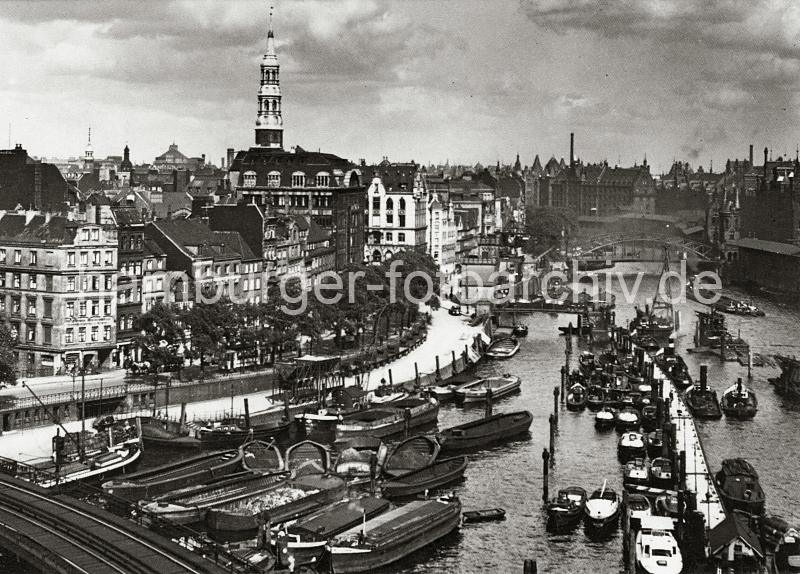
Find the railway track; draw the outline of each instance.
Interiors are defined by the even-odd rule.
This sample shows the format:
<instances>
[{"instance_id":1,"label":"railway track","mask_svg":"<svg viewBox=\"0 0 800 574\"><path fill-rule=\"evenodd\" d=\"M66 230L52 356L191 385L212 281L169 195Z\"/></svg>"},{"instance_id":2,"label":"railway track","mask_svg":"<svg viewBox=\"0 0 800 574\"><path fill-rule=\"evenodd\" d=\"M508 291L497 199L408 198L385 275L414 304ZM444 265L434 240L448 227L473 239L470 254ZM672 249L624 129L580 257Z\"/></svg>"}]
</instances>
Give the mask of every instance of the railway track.
<instances>
[{"instance_id":1,"label":"railway track","mask_svg":"<svg viewBox=\"0 0 800 574\"><path fill-rule=\"evenodd\" d=\"M113 516L104 517L100 512L92 512L78 501L61 498L50 493L40 492L13 479L0 477L0 525L4 530L36 542L60 558L65 571L77 574L203 574L223 572L219 567L167 541L160 543L148 533L139 531Z\"/></svg>"}]
</instances>

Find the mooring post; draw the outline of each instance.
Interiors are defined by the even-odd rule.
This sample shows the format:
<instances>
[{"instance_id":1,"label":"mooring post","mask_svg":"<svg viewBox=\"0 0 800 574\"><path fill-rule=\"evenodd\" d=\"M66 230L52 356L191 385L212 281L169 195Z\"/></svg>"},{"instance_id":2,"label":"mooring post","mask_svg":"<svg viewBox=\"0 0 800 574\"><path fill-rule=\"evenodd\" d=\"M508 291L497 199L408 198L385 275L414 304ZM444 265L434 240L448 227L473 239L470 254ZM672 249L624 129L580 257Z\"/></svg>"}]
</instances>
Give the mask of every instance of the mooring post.
<instances>
[{"instance_id":1,"label":"mooring post","mask_svg":"<svg viewBox=\"0 0 800 574\"><path fill-rule=\"evenodd\" d=\"M567 367L562 365L561 370L561 397L562 403L565 399L566 380L568 374Z\"/></svg>"},{"instance_id":2,"label":"mooring post","mask_svg":"<svg viewBox=\"0 0 800 574\"><path fill-rule=\"evenodd\" d=\"M451 351L452 359L451 372L451 376L456 374L457 373L456 364L456 354L454 350Z\"/></svg>"},{"instance_id":3,"label":"mooring post","mask_svg":"<svg viewBox=\"0 0 800 574\"><path fill-rule=\"evenodd\" d=\"M250 419L249 402L248 398L243 398L244 404L244 409L245 429L249 430L250 428Z\"/></svg>"},{"instance_id":4,"label":"mooring post","mask_svg":"<svg viewBox=\"0 0 800 574\"><path fill-rule=\"evenodd\" d=\"M418 363L416 362L414 363L415 371L415 386L418 387L420 386L420 378L419 374Z\"/></svg>"},{"instance_id":5,"label":"mooring post","mask_svg":"<svg viewBox=\"0 0 800 574\"><path fill-rule=\"evenodd\" d=\"M550 443L550 466L555 466L555 444L556 422L553 414L549 416Z\"/></svg>"},{"instance_id":6,"label":"mooring post","mask_svg":"<svg viewBox=\"0 0 800 574\"><path fill-rule=\"evenodd\" d=\"M553 412L555 419L556 425L558 422L558 410L559 412L558 403L560 393L558 386L555 386L553 392L554 397L553 406L554 404Z\"/></svg>"},{"instance_id":7,"label":"mooring post","mask_svg":"<svg viewBox=\"0 0 800 574\"><path fill-rule=\"evenodd\" d=\"M550 456L548 450L545 448L542 453L543 467L543 489L542 498L543 502L547 503L549 499L548 483L549 479L549 460Z\"/></svg>"},{"instance_id":8,"label":"mooring post","mask_svg":"<svg viewBox=\"0 0 800 574\"><path fill-rule=\"evenodd\" d=\"M530 559L524 559L523 574L537 574L538 570L537 569L537 561Z\"/></svg>"},{"instance_id":9,"label":"mooring post","mask_svg":"<svg viewBox=\"0 0 800 574\"><path fill-rule=\"evenodd\" d=\"M435 357L436 367L436 375L437 379L441 380L440 371L440 363L439 356L438 353Z\"/></svg>"},{"instance_id":10,"label":"mooring post","mask_svg":"<svg viewBox=\"0 0 800 574\"><path fill-rule=\"evenodd\" d=\"M389 383L390 387L394 388L393 387L393 378L392 369L390 368L388 369Z\"/></svg>"}]
</instances>

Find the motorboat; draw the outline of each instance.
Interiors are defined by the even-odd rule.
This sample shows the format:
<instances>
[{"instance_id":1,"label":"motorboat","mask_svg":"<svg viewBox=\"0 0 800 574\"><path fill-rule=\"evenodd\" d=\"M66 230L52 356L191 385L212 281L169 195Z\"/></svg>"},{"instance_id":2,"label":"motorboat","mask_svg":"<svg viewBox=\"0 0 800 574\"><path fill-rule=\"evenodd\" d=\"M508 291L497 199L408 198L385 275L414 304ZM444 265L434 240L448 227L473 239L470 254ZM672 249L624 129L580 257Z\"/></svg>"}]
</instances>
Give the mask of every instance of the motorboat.
<instances>
[{"instance_id":1,"label":"motorboat","mask_svg":"<svg viewBox=\"0 0 800 574\"><path fill-rule=\"evenodd\" d=\"M586 406L587 402L587 396L586 389L581 383L574 383L568 390L566 398L566 406L568 410L577 411L583 410Z\"/></svg>"},{"instance_id":2,"label":"motorboat","mask_svg":"<svg viewBox=\"0 0 800 574\"><path fill-rule=\"evenodd\" d=\"M628 523L632 529L637 530L640 526L641 518L652 516L652 507L649 499L644 494L629 493L627 497L626 508Z\"/></svg>"},{"instance_id":3,"label":"motorboat","mask_svg":"<svg viewBox=\"0 0 800 574\"><path fill-rule=\"evenodd\" d=\"M645 486L648 484L650 476L650 463L648 459L642 458L636 458L625 463L624 476L624 485L641 485Z\"/></svg>"},{"instance_id":4,"label":"motorboat","mask_svg":"<svg viewBox=\"0 0 800 574\"><path fill-rule=\"evenodd\" d=\"M610 407L604 406L595 415L595 427L599 430L606 430L614 428L616 419L616 411Z\"/></svg>"},{"instance_id":5,"label":"motorboat","mask_svg":"<svg viewBox=\"0 0 800 574\"><path fill-rule=\"evenodd\" d=\"M635 408L630 406L621 408L616 414L615 421L616 428L620 431L635 430L639 429L641 417L639 413Z\"/></svg>"},{"instance_id":6,"label":"motorboat","mask_svg":"<svg viewBox=\"0 0 800 574\"><path fill-rule=\"evenodd\" d=\"M654 505L654 509L656 514L664 517L677 518L681 517L681 508L677 493L673 491L667 491L657 496Z\"/></svg>"},{"instance_id":7,"label":"motorboat","mask_svg":"<svg viewBox=\"0 0 800 574\"><path fill-rule=\"evenodd\" d=\"M653 487L662 488L672 488L674 484L674 480L672 464L668 458L661 457L657 457L652 460L650 472L650 483Z\"/></svg>"},{"instance_id":8,"label":"motorboat","mask_svg":"<svg viewBox=\"0 0 800 574\"><path fill-rule=\"evenodd\" d=\"M673 534L675 524L671 518L651 516L642 518L640 522L640 528L636 536L635 551L636 569L643 574L680 574L683 569L683 562L680 550Z\"/></svg>"},{"instance_id":9,"label":"motorboat","mask_svg":"<svg viewBox=\"0 0 800 574\"><path fill-rule=\"evenodd\" d=\"M572 486L559 490L556 498L547 503L546 507L546 511L548 515L548 528L557 531L575 526L580 521L583 516L587 498L587 494L584 488L575 486Z\"/></svg>"},{"instance_id":10,"label":"motorboat","mask_svg":"<svg viewBox=\"0 0 800 574\"><path fill-rule=\"evenodd\" d=\"M606 397L605 389L598 385L590 385L586 394L586 404L590 410L597 411L603 407Z\"/></svg>"},{"instance_id":11,"label":"motorboat","mask_svg":"<svg viewBox=\"0 0 800 574\"><path fill-rule=\"evenodd\" d=\"M641 423L643 431L648 433L654 431L658 425L657 414L657 407L653 405L647 405L642 408Z\"/></svg>"},{"instance_id":12,"label":"motorboat","mask_svg":"<svg viewBox=\"0 0 800 574\"><path fill-rule=\"evenodd\" d=\"M618 444L618 456L621 461L626 462L636 458L642 458L646 455L646 451L643 434L636 432L624 432L620 438Z\"/></svg>"},{"instance_id":13,"label":"motorboat","mask_svg":"<svg viewBox=\"0 0 800 574\"><path fill-rule=\"evenodd\" d=\"M584 512L587 525L594 528L603 528L616 525L620 512L620 499L617 492L607 486L607 481L604 481L602 488L594 491L588 498L585 505Z\"/></svg>"}]
</instances>

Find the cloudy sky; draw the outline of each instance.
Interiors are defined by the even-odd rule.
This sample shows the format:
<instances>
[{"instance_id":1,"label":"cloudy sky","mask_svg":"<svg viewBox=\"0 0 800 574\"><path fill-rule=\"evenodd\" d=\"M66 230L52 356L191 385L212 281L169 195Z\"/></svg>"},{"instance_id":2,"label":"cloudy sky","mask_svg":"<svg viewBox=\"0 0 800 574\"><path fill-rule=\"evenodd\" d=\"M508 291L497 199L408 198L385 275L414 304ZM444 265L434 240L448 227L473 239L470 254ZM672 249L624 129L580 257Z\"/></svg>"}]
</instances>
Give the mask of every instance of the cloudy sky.
<instances>
[{"instance_id":1,"label":"cloudy sky","mask_svg":"<svg viewBox=\"0 0 800 574\"><path fill-rule=\"evenodd\" d=\"M748 144L794 155L798 142L798 90L800 79L800 2L773 0L505 0L416 0L380 1L200 0L3 1L0 13L0 147L5 147L9 123L12 143L21 142L33 156L81 155L90 124L97 156L119 154L127 141L135 161L150 161L174 140L187 155L205 154L217 164L226 147L244 148L252 143L260 57L264 49L268 6L275 4L274 26L280 60L286 145L320 148L350 158L476 162L512 161L518 150L524 163L531 163L535 154L568 156L569 131L576 132L576 153L587 161L640 162L644 153L656 169L667 169L673 158L719 168L727 157L746 157Z\"/></svg>"}]
</instances>

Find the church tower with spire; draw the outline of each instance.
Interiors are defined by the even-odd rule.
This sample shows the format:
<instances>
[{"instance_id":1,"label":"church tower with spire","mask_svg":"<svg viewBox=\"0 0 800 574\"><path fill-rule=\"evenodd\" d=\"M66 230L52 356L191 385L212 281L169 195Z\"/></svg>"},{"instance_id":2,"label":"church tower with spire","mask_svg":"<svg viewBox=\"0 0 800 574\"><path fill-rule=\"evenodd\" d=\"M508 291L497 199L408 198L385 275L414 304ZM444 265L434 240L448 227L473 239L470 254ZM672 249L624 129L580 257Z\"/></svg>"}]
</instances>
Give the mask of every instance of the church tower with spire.
<instances>
[{"instance_id":1,"label":"church tower with spire","mask_svg":"<svg viewBox=\"0 0 800 574\"><path fill-rule=\"evenodd\" d=\"M272 9L270 9L266 52L263 57L260 68L261 72L260 89L258 93L258 100L259 104L255 132L255 142L257 146L280 150L283 149L283 124L281 112L281 99L279 77L279 66L275 49L272 25Z\"/></svg>"}]
</instances>

